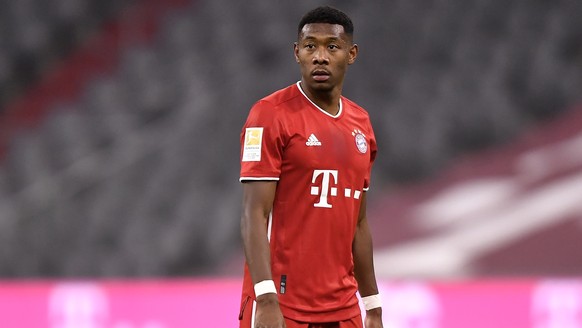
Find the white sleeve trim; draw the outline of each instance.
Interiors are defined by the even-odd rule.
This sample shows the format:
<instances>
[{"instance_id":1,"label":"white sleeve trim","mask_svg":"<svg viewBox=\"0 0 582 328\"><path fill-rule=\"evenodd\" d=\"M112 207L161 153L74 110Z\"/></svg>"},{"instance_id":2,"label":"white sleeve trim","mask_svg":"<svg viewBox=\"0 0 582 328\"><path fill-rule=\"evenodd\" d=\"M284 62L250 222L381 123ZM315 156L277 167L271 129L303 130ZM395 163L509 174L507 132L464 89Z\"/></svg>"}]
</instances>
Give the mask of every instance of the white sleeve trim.
<instances>
[{"instance_id":1,"label":"white sleeve trim","mask_svg":"<svg viewBox=\"0 0 582 328\"><path fill-rule=\"evenodd\" d=\"M365 192L369 191L370 188L368 187L364 188L363 189L364 193Z\"/></svg>"},{"instance_id":2,"label":"white sleeve trim","mask_svg":"<svg viewBox=\"0 0 582 328\"><path fill-rule=\"evenodd\" d=\"M240 182L245 181L278 181L279 179L279 177L240 177L239 180Z\"/></svg>"}]
</instances>

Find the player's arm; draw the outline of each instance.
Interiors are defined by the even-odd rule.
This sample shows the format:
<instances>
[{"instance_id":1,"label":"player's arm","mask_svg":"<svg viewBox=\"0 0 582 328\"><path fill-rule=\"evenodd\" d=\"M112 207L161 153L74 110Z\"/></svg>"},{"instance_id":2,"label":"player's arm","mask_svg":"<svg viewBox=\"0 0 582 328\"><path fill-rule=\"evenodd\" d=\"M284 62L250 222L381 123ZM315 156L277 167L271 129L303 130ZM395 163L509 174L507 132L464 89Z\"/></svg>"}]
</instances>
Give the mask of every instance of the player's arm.
<instances>
[{"instance_id":1,"label":"player's arm","mask_svg":"<svg viewBox=\"0 0 582 328\"><path fill-rule=\"evenodd\" d=\"M357 225L352 247L354 262L354 272L360 294L363 297L378 295L378 289L374 271L373 258L373 251L372 240L368 224L366 212L366 191L362 195ZM382 327L382 314L381 307L376 307L366 311L366 320L365 322L366 328L378 327Z\"/></svg>"},{"instance_id":2,"label":"player's arm","mask_svg":"<svg viewBox=\"0 0 582 328\"><path fill-rule=\"evenodd\" d=\"M270 251L267 233L267 228L269 217L272 208L277 182L275 181L254 181L243 183L243 197L241 223L241 233L246 260L253 284L262 282L272 280L270 260ZM255 319L257 326L278 328L285 327L283 317L280 310L276 293L267 293L256 297L257 306Z\"/></svg>"}]
</instances>

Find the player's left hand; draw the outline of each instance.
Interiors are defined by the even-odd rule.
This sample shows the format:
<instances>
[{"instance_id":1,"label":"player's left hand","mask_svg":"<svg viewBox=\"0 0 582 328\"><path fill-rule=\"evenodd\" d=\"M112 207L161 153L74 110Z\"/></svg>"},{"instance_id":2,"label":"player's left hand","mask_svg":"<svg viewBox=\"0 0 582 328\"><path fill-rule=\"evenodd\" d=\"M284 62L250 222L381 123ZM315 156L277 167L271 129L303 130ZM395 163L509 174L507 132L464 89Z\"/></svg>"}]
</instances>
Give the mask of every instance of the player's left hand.
<instances>
[{"instance_id":1,"label":"player's left hand","mask_svg":"<svg viewBox=\"0 0 582 328\"><path fill-rule=\"evenodd\" d=\"M382 317L382 312L381 308L377 308L366 311L366 316L364 324L365 328L383 328Z\"/></svg>"}]
</instances>

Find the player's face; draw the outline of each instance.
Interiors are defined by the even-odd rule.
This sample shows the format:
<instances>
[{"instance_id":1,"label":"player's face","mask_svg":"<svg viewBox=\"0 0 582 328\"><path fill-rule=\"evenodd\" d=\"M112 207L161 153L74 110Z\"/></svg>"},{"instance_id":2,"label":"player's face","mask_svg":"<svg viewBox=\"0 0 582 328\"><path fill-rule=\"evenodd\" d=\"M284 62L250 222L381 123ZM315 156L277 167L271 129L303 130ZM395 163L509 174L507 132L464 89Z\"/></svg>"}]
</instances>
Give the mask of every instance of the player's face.
<instances>
[{"instance_id":1,"label":"player's face","mask_svg":"<svg viewBox=\"0 0 582 328\"><path fill-rule=\"evenodd\" d=\"M335 24L321 23L316 23L312 24L305 24L294 47L295 57L300 66L302 78L302 84L307 88L315 92L329 92L337 88L341 89L346 71L348 66L354 62L357 55L357 45L353 44L351 37L344 32L343 26Z\"/></svg>"}]
</instances>

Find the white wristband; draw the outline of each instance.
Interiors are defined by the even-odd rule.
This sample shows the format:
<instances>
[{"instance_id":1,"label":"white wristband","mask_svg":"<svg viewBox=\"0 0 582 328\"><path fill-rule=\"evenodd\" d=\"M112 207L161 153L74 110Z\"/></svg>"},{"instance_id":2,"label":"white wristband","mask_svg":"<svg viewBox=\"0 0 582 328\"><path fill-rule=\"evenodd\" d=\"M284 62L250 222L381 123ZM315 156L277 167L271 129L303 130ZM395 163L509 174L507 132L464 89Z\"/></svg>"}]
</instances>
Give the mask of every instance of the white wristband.
<instances>
[{"instance_id":1,"label":"white wristband","mask_svg":"<svg viewBox=\"0 0 582 328\"><path fill-rule=\"evenodd\" d=\"M274 281L272 280L264 280L260 282L259 282L254 285L255 297L257 297L264 294L271 293L277 293Z\"/></svg>"},{"instance_id":2,"label":"white wristband","mask_svg":"<svg viewBox=\"0 0 582 328\"><path fill-rule=\"evenodd\" d=\"M365 296L367 297L362 297L362 301L364 305L366 311L376 308L378 308L382 306L382 304L381 299L379 294L374 294L376 295Z\"/></svg>"}]
</instances>

